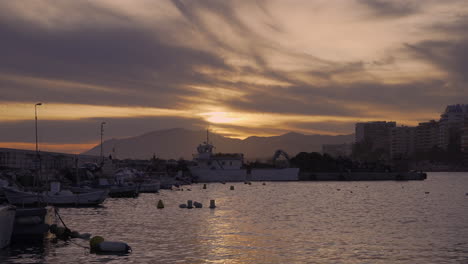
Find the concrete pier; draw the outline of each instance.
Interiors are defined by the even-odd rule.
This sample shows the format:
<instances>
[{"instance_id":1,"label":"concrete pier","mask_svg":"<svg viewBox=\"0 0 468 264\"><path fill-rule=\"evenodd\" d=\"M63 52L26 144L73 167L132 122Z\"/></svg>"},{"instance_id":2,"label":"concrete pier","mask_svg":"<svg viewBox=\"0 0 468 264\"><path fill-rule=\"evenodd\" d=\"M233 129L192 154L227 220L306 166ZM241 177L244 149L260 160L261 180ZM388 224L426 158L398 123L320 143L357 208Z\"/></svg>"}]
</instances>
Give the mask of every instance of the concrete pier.
<instances>
[{"instance_id":1,"label":"concrete pier","mask_svg":"<svg viewBox=\"0 0 468 264\"><path fill-rule=\"evenodd\" d=\"M421 180L425 180L427 177L426 173L420 172L341 172L301 172L299 179L305 181L392 181L396 180L398 181Z\"/></svg>"}]
</instances>

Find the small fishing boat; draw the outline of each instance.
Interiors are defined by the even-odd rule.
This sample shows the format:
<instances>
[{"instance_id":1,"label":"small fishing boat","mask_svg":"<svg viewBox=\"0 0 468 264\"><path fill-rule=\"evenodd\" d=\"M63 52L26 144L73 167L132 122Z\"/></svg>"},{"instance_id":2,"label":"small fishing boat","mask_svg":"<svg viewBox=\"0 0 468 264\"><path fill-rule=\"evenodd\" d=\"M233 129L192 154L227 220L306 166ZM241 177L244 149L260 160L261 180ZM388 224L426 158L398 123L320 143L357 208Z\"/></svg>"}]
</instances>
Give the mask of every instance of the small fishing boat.
<instances>
[{"instance_id":1,"label":"small fishing boat","mask_svg":"<svg viewBox=\"0 0 468 264\"><path fill-rule=\"evenodd\" d=\"M145 181L141 183L138 185L140 194L141 193L155 193L159 192L160 188L160 182L155 180L151 181Z\"/></svg>"},{"instance_id":2,"label":"small fishing boat","mask_svg":"<svg viewBox=\"0 0 468 264\"><path fill-rule=\"evenodd\" d=\"M10 204L19 205L23 206L26 205L47 204L50 205L72 205L76 206L87 205L87 206L94 205L102 204L107 197L109 192L108 190L93 190L89 192L79 193L74 193L68 190L63 190L51 192L30 192L22 191L15 189L7 187L3 187L4 193Z\"/></svg>"},{"instance_id":3,"label":"small fishing boat","mask_svg":"<svg viewBox=\"0 0 468 264\"><path fill-rule=\"evenodd\" d=\"M0 248L4 248L10 244L11 237L13 230L14 223L16 210L14 206L8 205L0 205Z\"/></svg>"}]
</instances>

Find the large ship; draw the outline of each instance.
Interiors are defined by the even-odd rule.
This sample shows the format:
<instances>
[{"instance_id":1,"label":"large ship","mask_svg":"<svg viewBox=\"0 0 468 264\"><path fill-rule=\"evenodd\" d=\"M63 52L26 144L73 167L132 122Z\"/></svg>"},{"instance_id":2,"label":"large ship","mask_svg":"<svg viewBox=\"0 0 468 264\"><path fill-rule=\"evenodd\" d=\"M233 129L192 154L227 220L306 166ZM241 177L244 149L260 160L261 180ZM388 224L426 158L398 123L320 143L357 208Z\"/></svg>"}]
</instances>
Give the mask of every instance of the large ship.
<instances>
[{"instance_id":1,"label":"large ship","mask_svg":"<svg viewBox=\"0 0 468 264\"><path fill-rule=\"evenodd\" d=\"M210 144L208 133L207 131L207 140L197 147L197 154L193 154L193 159L194 165L190 166L189 169L193 177L199 182L231 182L254 181L298 181L299 168L247 168L244 164L244 155L241 153L213 153L214 145ZM276 152L280 154L285 152Z\"/></svg>"}]
</instances>

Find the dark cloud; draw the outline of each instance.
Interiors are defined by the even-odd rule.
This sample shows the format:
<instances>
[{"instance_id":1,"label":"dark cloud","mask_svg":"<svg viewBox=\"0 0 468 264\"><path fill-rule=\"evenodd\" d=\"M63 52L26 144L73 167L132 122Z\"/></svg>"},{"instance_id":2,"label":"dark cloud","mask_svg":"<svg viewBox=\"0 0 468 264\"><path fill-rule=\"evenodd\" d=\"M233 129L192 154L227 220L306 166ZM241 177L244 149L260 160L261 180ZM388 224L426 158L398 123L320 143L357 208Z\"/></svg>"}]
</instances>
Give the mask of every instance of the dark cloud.
<instances>
[{"instance_id":1,"label":"dark cloud","mask_svg":"<svg viewBox=\"0 0 468 264\"><path fill-rule=\"evenodd\" d=\"M4 87L9 89L11 93L2 95L4 100L31 100L33 95L44 93L56 100L72 102L140 104L167 107L171 97L185 92L184 84L209 83L208 77L195 72L194 67L205 66L229 70L222 58L203 51L165 44L162 36L148 30L131 24L124 27L115 26L89 25L63 30L51 30L25 21L14 23L0 19L0 34L2 38L0 53L2 60L0 67L1 73L71 81L80 83L98 85L116 89L117 93L104 93L100 91L88 91L84 94L78 90L66 89L55 95L49 91L47 87L29 87L23 84L0 83ZM123 94L118 93L119 88L128 91ZM135 90L133 94L129 90Z\"/></svg>"},{"instance_id":2,"label":"dark cloud","mask_svg":"<svg viewBox=\"0 0 468 264\"><path fill-rule=\"evenodd\" d=\"M445 40L436 39L438 40L429 39L412 44L408 43L406 46L411 55L436 65L440 69L450 74L453 81L460 81L465 88L464 92L468 92L468 16L462 16L452 22L444 22L433 25L433 29L448 36Z\"/></svg>"},{"instance_id":3,"label":"dark cloud","mask_svg":"<svg viewBox=\"0 0 468 264\"><path fill-rule=\"evenodd\" d=\"M415 1L385 0L357 0L362 4L366 5L368 7L372 10L375 17L391 17L389 18L401 17L411 15L420 12L420 6L423 1L413 2Z\"/></svg>"}]
</instances>

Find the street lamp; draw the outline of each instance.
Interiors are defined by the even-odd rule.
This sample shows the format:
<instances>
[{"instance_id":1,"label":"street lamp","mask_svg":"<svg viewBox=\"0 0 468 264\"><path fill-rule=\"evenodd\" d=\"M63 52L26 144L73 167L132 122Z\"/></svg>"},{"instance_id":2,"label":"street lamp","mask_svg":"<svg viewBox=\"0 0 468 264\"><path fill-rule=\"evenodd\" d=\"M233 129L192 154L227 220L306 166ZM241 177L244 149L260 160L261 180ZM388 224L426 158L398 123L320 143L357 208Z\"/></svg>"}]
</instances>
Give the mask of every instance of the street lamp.
<instances>
[{"instance_id":1,"label":"street lamp","mask_svg":"<svg viewBox=\"0 0 468 264\"><path fill-rule=\"evenodd\" d=\"M37 124L37 106L41 106L43 104L41 103L36 103L35 106L35 135L36 151L37 156L39 152L38 151L38 141Z\"/></svg>"},{"instance_id":2,"label":"street lamp","mask_svg":"<svg viewBox=\"0 0 468 264\"><path fill-rule=\"evenodd\" d=\"M41 103L36 103L35 106L35 134L36 152L36 165L37 174L34 180L34 184L36 187L37 183L41 168L39 152L38 147L38 140L37 121L37 106L41 106L43 104ZM37 166L38 163L39 165L40 166Z\"/></svg>"},{"instance_id":3,"label":"street lamp","mask_svg":"<svg viewBox=\"0 0 468 264\"><path fill-rule=\"evenodd\" d=\"M100 133L101 137L100 148L101 160L102 164L104 162L103 153L103 138L104 128L104 124L106 124L106 122L101 122L101 135Z\"/></svg>"}]
</instances>

